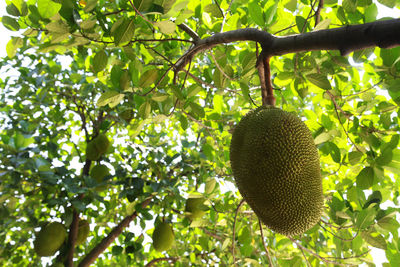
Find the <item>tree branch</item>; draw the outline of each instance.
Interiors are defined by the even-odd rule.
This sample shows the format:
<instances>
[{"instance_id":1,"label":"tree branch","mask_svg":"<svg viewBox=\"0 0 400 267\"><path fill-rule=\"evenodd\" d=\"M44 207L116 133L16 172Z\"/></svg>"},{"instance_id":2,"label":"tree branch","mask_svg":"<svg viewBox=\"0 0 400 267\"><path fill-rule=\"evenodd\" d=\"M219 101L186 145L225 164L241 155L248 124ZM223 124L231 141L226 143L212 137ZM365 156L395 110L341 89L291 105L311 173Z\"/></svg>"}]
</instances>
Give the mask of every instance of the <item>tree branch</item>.
<instances>
[{"instance_id":1,"label":"tree branch","mask_svg":"<svg viewBox=\"0 0 400 267\"><path fill-rule=\"evenodd\" d=\"M319 2L317 10L315 14L315 26L317 26L319 24L320 20L320 12L322 11L324 4L324 0L319 0Z\"/></svg>"},{"instance_id":2,"label":"tree branch","mask_svg":"<svg viewBox=\"0 0 400 267\"><path fill-rule=\"evenodd\" d=\"M78 266L81 267L87 267L96 260L99 255L110 246L113 241L120 235L125 228L129 226L130 222L135 219L138 215L137 211L134 212L134 213L126 217L115 227L113 229L102 241L87 254L79 264ZM145 200L144 200L141 205L143 209L144 208L148 205L150 204L152 198L150 197Z\"/></svg>"},{"instance_id":3,"label":"tree branch","mask_svg":"<svg viewBox=\"0 0 400 267\"><path fill-rule=\"evenodd\" d=\"M159 262L164 261L170 261L175 262L180 259L178 258L180 257L173 257L167 258L169 257L165 257L161 258L157 258L152 260L145 265L145 267L150 267Z\"/></svg>"},{"instance_id":4,"label":"tree branch","mask_svg":"<svg viewBox=\"0 0 400 267\"><path fill-rule=\"evenodd\" d=\"M258 219L259 226L261 235L262 242L267 256L268 260L270 266L274 267L274 265L272 261L268 247L265 242L263 232L262 224L260 219Z\"/></svg>"},{"instance_id":5,"label":"tree branch","mask_svg":"<svg viewBox=\"0 0 400 267\"><path fill-rule=\"evenodd\" d=\"M391 20L379 21L358 25L350 25L338 28L317 31L281 37L275 36L267 32L252 28L242 29L221 33L217 33L210 37L198 41L195 46L188 50L176 64L176 70L179 71L198 53L211 48L219 44L230 43L238 41L252 41L259 42L269 56L300 52L318 50L339 50L342 56L347 55L353 51L377 46L381 48L388 48L400 45L400 19L393 19Z\"/></svg>"},{"instance_id":6,"label":"tree branch","mask_svg":"<svg viewBox=\"0 0 400 267\"><path fill-rule=\"evenodd\" d=\"M179 28L185 32L192 38L193 38L193 41L196 42L199 40L200 40L200 38L196 32L195 32L188 26L184 23L182 23L178 25L178 29Z\"/></svg>"}]
</instances>

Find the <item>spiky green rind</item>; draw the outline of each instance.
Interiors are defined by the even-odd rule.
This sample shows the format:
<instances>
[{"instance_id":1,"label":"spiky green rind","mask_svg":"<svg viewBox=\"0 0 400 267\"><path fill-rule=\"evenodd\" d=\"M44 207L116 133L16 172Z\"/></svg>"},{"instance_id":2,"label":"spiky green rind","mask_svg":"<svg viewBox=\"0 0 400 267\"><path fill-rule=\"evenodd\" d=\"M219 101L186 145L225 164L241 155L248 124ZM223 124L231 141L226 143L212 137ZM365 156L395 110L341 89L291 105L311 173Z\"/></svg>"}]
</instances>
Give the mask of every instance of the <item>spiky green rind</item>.
<instances>
[{"instance_id":1,"label":"spiky green rind","mask_svg":"<svg viewBox=\"0 0 400 267\"><path fill-rule=\"evenodd\" d=\"M90 230L89 222L86 220L80 220L79 222L77 238L76 239L76 245L79 245L85 242L89 234Z\"/></svg>"},{"instance_id":2,"label":"spiky green rind","mask_svg":"<svg viewBox=\"0 0 400 267\"><path fill-rule=\"evenodd\" d=\"M99 134L99 135L87 144L86 151L86 158L89 160L95 161L99 159L105 153L106 153L110 146L110 142L106 135L102 134Z\"/></svg>"},{"instance_id":3,"label":"spiky green rind","mask_svg":"<svg viewBox=\"0 0 400 267\"><path fill-rule=\"evenodd\" d=\"M99 134L94 140L93 138L94 145L95 143L96 148L100 154L102 154L106 153L110 145L110 142L106 135L102 134Z\"/></svg>"},{"instance_id":4,"label":"spiky green rind","mask_svg":"<svg viewBox=\"0 0 400 267\"><path fill-rule=\"evenodd\" d=\"M65 240L67 235L66 229L65 229L64 225L58 222L51 222L44 227L37 235L34 242L34 249L38 256L43 257L48 256L52 256L58 251Z\"/></svg>"},{"instance_id":5,"label":"spiky green rind","mask_svg":"<svg viewBox=\"0 0 400 267\"><path fill-rule=\"evenodd\" d=\"M321 216L323 203L322 181L320 171L319 155L310 131L307 127L299 118L292 114L268 105L249 112L240 122L235 129L232 137L230 149L230 159L234 177L241 194L260 219L271 229L283 235L291 236L305 232L319 221Z\"/></svg>"},{"instance_id":6,"label":"spiky green rind","mask_svg":"<svg viewBox=\"0 0 400 267\"><path fill-rule=\"evenodd\" d=\"M165 222L163 222L156 226L152 236L153 241L153 245L156 250L160 252L168 250L171 248L174 242L174 234L171 225Z\"/></svg>"},{"instance_id":7,"label":"spiky green rind","mask_svg":"<svg viewBox=\"0 0 400 267\"><path fill-rule=\"evenodd\" d=\"M108 167L104 165L100 164L98 164L91 169L89 175L99 183L102 183L105 177L109 175L110 175L110 173ZM96 191L102 191L106 189L108 187L104 185L102 186L98 186L96 187Z\"/></svg>"}]
</instances>

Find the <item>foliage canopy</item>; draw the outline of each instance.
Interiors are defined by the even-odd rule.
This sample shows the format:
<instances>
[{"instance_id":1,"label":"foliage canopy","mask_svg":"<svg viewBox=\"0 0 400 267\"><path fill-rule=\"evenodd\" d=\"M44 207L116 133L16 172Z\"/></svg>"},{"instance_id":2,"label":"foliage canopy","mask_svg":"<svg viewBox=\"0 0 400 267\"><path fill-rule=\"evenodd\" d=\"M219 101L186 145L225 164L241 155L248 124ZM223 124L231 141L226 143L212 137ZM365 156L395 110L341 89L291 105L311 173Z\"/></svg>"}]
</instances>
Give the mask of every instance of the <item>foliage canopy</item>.
<instances>
[{"instance_id":1,"label":"foliage canopy","mask_svg":"<svg viewBox=\"0 0 400 267\"><path fill-rule=\"evenodd\" d=\"M301 236L289 238L266 229L260 232L257 217L246 204L240 205L241 197L235 188L229 161L229 146L234 125L252 108L261 105L260 80L255 67L260 49L256 42L242 41L215 46L198 54L180 71L174 71L175 65L195 42L218 33L244 28L256 28L279 36L283 36L376 21L378 6L370 0L314 1L141 0L79 0L6 0L8 14L1 21L9 30L24 32L7 44L7 57L1 62L0 127L0 264L24 266L45 262L33 251L33 240L40 227L51 221L62 222L69 230L69 240L55 257L47 261L80 262L82 267L94 261L97 266L149 266L153 264L183 266L209 266L230 264L264 266L269 262L263 243L264 239L274 266L324 266L335 263L350 264L373 263L370 251L372 247L384 250L387 258L386 266L400 266L399 211L400 166L399 131L400 75L400 47L385 49L375 47L359 50L345 57L338 51L321 50L280 55L270 58L270 71L277 106L302 118L312 132L320 154L325 206L321 222ZM175 237L174 247L162 254L150 245L154 226L163 221L171 223ZM112 143L96 162L86 159L87 144L100 134L107 136ZM203 217L190 220L185 212L185 202L189 198L205 198ZM73 249L80 217L90 223L89 239ZM88 174L95 164L106 165L110 172L100 182ZM399 1L381 0L389 8L399 8ZM107 190L96 190L100 185Z\"/></svg>"}]
</instances>

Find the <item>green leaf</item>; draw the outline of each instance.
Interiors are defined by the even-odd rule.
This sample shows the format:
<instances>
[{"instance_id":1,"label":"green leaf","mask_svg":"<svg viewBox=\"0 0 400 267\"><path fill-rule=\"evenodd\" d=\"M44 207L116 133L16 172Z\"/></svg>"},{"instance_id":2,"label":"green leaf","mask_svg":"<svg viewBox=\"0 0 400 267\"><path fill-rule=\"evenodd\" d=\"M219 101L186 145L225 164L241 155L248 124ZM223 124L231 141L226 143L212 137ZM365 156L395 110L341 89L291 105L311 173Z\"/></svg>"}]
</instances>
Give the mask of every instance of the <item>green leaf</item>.
<instances>
[{"instance_id":1,"label":"green leaf","mask_svg":"<svg viewBox=\"0 0 400 267\"><path fill-rule=\"evenodd\" d=\"M343 0L343 1L342 5L345 11L348 12L352 13L356 11L357 9L357 4L356 0Z\"/></svg>"},{"instance_id":2,"label":"green leaf","mask_svg":"<svg viewBox=\"0 0 400 267\"><path fill-rule=\"evenodd\" d=\"M64 23L60 20L49 23L49 24L46 25L46 29L50 32L55 33L69 33L69 29L68 25Z\"/></svg>"},{"instance_id":3,"label":"green leaf","mask_svg":"<svg viewBox=\"0 0 400 267\"><path fill-rule=\"evenodd\" d=\"M389 148L388 148L384 150L380 156L376 159L376 163L381 166L387 165L388 164L392 161L393 153L391 149Z\"/></svg>"},{"instance_id":4,"label":"green leaf","mask_svg":"<svg viewBox=\"0 0 400 267\"><path fill-rule=\"evenodd\" d=\"M162 102L168 99L169 95L167 94L156 92L158 93L154 93L151 98L153 98L151 99L157 102Z\"/></svg>"},{"instance_id":5,"label":"green leaf","mask_svg":"<svg viewBox=\"0 0 400 267\"><path fill-rule=\"evenodd\" d=\"M195 116L199 118L203 118L205 115L205 113L203 107L202 108L199 104L192 102L191 101L190 106L191 110L194 112Z\"/></svg>"},{"instance_id":6,"label":"green leaf","mask_svg":"<svg viewBox=\"0 0 400 267\"><path fill-rule=\"evenodd\" d=\"M390 8L394 8L396 4L396 0L378 0L378 2Z\"/></svg>"},{"instance_id":7,"label":"green leaf","mask_svg":"<svg viewBox=\"0 0 400 267\"><path fill-rule=\"evenodd\" d=\"M152 84L155 83L158 77L158 70L156 69L150 69L146 71L140 76L139 83L139 87L144 88L148 87Z\"/></svg>"},{"instance_id":8,"label":"green leaf","mask_svg":"<svg viewBox=\"0 0 400 267\"><path fill-rule=\"evenodd\" d=\"M98 0L88 0L84 9L85 12L88 13L92 11L97 5L98 4Z\"/></svg>"},{"instance_id":9,"label":"green leaf","mask_svg":"<svg viewBox=\"0 0 400 267\"><path fill-rule=\"evenodd\" d=\"M277 6L278 8L279 1L276 1L276 3L267 9L265 16L265 21L266 25L270 25L272 23L277 11Z\"/></svg>"},{"instance_id":10,"label":"green leaf","mask_svg":"<svg viewBox=\"0 0 400 267\"><path fill-rule=\"evenodd\" d=\"M319 22L317 26L312 30L315 31L322 30L324 29L328 29L331 22L331 20L330 19L326 19L324 20Z\"/></svg>"},{"instance_id":11,"label":"green leaf","mask_svg":"<svg viewBox=\"0 0 400 267\"><path fill-rule=\"evenodd\" d=\"M117 26L115 30L112 30L115 44L118 45L124 44L131 41L134 35L135 31L135 24L134 20L129 19L125 19L121 22L118 22Z\"/></svg>"},{"instance_id":12,"label":"green leaf","mask_svg":"<svg viewBox=\"0 0 400 267\"><path fill-rule=\"evenodd\" d=\"M221 18L222 16L221 12L217 5L215 4L210 4L204 7L204 11L211 14L213 17L217 18Z\"/></svg>"},{"instance_id":13,"label":"green leaf","mask_svg":"<svg viewBox=\"0 0 400 267\"><path fill-rule=\"evenodd\" d=\"M108 104L111 108L114 107L120 103L123 99L125 95L123 94L121 94L115 91L108 91L104 93L103 93L99 99L98 100L96 105L99 107L100 107L104 106Z\"/></svg>"},{"instance_id":14,"label":"green leaf","mask_svg":"<svg viewBox=\"0 0 400 267\"><path fill-rule=\"evenodd\" d=\"M151 105L149 101L147 101L143 103L139 108L138 113L139 111L139 116L144 119L148 118L150 114L151 110Z\"/></svg>"},{"instance_id":15,"label":"green leaf","mask_svg":"<svg viewBox=\"0 0 400 267\"><path fill-rule=\"evenodd\" d=\"M129 70L124 70L121 75L119 84L121 89L124 91L128 90L132 87L130 85L131 81L130 75L128 71Z\"/></svg>"},{"instance_id":16,"label":"green leaf","mask_svg":"<svg viewBox=\"0 0 400 267\"><path fill-rule=\"evenodd\" d=\"M374 49L375 48L365 48L367 49L358 50L353 53L353 60L358 63L364 61L364 59L366 59L373 53Z\"/></svg>"},{"instance_id":17,"label":"green leaf","mask_svg":"<svg viewBox=\"0 0 400 267\"><path fill-rule=\"evenodd\" d=\"M348 160L351 165L354 165L358 163L361 159L364 154L365 153L363 153L359 151L353 151L348 153Z\"/></svg>"},{"instance_id":18,"label":"green leaf","mask_svg":"<svg viewBox=\"0 0 400 267\"><path fill-rule=\"evenodd\" d=\"M358 187L361 189L366 189L370 188L373 184L374 180L374 172L372 167L366 167L362 170L361 170L359 174L357 175L356 180L357 187Z\"/></svg>"},{"instance_id":19,"label":"green leaf","mask_svg":"<svg viewBox=\"0 0 400 267\"><path fill-rule=\"evenodd\" d=\"M306 19L301 16L296 16L295 21L296 21L296 25L299 32L300 33L305 32L308 27L304 25L307 23Z\"/></svg>"},{"instance_id":20,"label":"green leaf","mask_svg":"<svg viewBox=\"0 0 400 267\"><path fill-rule=\"evenodd\" d=\"M263 12L262 13L263 8L260 6L258 1L254 1L248 4L249 16L253 19L255 23L262 27L266 26L265 25L265 22Z\"/></svg>"},{"instance_id":21,"label":"green leaf","mask_svg":"<svg viewBox=\"0 0 400 267\"><path fill-rule=\"evenodd\" d=\"M133 1L135 6L137 10L141 12L148 11L153 3L153 0L135 0Z\"/></svg>"},{"instance_id":22,"label":"green leaf","mask_svg":"<svg viewBox=\"0 0 400 267\"><path fill-rule=\"evenodd\" d=\"M6 46L7 57L12 58L16 55L18 48L19 48L23 46L23 39L19 37L12 37L8 42Z\"/></svg>"},{"instance_id":23,"label":"green leaf","mask_svg":"<svg viewBox=\"0 0 400 267\"><path fill-rule=\"evenodd\" d=\"M380 234L371 230L367 230L369 231L365 231L361 232L361 236L366 242L374 247L386 250L387 246L385 238Z\"/></svg>"},{"instance_id":24,"label":"green leaf","mask_svg":"<svg viewBox=\"0 0 400 267\"><path fill-rule=\"evenodd\" d=\"M50 18L54 16L61 8L62 5L58 3L54 2L50 0L38 0L37 2L37 6L39 13L42 18Z\"/></svg>"},{"instance_id":25,"label":"green leaf","mask_svg":"<svg viewBox=\"0 0 400 267\"><path fill-rule=\"evenodd\" d=\"M378 9L376 5L376 4L372 3L374 4L369 5L365 10L365 22L371 22L375 21L378 14Z\"/></svg>"},{"instance_id":26,"label":"green leaf","mask_svg":"<svg viewBox=\"0 0 400 267\"><path fill-rule=\"evenodd\" d=\"M216 179L212 178L211 178L207 179L207 180L205 184L205 191L204 189L205 194L211 194L215 188L216 184Z\"/></svg>"},{"instance_id":27,"label":"green leaf","mask_svg":"<svg viewBox=\"0 0 400 267\"><path fill-rule=\"evenodd\" d=\"M292 12L294 12L295 11L297 7L297 2L299 1L295 0L290 0L285 4L285 8Z\"/></svg>"},{"instance_id":28,"label":"green leaf","mask_svg":"<svg viewBox=\"0 0 400 267\"><path fill-rule=\"evenodd\" d=\"M324 132L320 134L314 139L314 143L317 145L328 141L332 139L332 135L328 132Z\"/></svg>"},{"instance_id":29,"label":"green leaf","mask_svg":"<svg viewBox=\"0 0 400 267\"><path fill-rule=\"evenodd\" d=\"M154 23L154 26L159 27L161 32L166 35L173 34L175 32L176 26L172 21L162 21Z\"/></svg>"},{"instance_id":30,"label":"green leaf","mask_svg":"<svg viewBox=\"0 0 400 267\"><path fill-rule=\"evenodd\" d=\"M393 216L386 216L378 220L377 224L383 229L387 230L393 233L397 233L398 230L400 226L399 222L394 218L391 217Z\"/></svg>"},{"instance_id":31,"label":"green leaf","mask_svg":"<svg viewBox=\"0 0 400 267\"><path fill-rule=\"evenodd\" d=\"M341 162L341 154L340 150L335 143L330 142L328 143L330 147L330 154L334 162L339 163Z\"/></svg>"},{"instance_id":32,"label":"green leaf","mask_svg":"<svg viewBox=\"0 0 400 267\"><path fill-rule=\"evenodd\" d=\"M6 10L9 15L16 16L20 16L21 14L21 13L17 7L12 3L8 5L7 4Z\"/></svg>"},{"instance_id":33,"label":"green leaf","mask_svg":"<svg viewBox=\"0 0 400 267\"><path fill-rule=\"evenodd\" d=\"M13 31L18 31L20 28L20 26L17 20L11 17L7 16L3 16L2 18L2 22L4 26L5 27L10 30Z\"/></svg>"},{"instance_id":34,"label":"green leaf","mask_svg":"<svg viewBox=\"0 0 400 267\"><path fill-rule=\"evenodd\" d=\"M97 52L95 56L93 58L93 62L92 66L94 73L97 73L105 69L107 65L108 60L108 56L104 50L100 50L102 51Z\"/></svg>"},{"instance_id":35,"label":"green leaf","mask_svg":"<svg viewBox=\"0 0 400 267\"><path fill-rule=\"evenodd\" d=\"M332 88L330 83L326 75L318 73L312 73L314 74L310 74L306 75L306 78L313 84L323 89L327 90L331 90Z\"/></svg>"},{"instance_id":36,"label":"green leaf","mask_svg":"<svg viewBox=\"0 0 400 267\"><path fill-rule=\"evenodd\" d=\"M361 212L359 212L356 218L356 222L355 224L358 230L359 229L363 229L368 227L372 224L374 223L374 219L376 215L376 211L373 206L370 206L369 208L361 210Z\"/></svg>"},{"instance_id":37,"label":"green leaf","mask_svg":"<svg viewBox=\"0 0 400 267\"><path fill-rule=\"evenodd\" d=\"M92 19L90 20L81 21L83 22L80 24L80 28L85 30L89 30L93 28L96 25L97 21L96 19Z\"/></svg>"}]
</instances>

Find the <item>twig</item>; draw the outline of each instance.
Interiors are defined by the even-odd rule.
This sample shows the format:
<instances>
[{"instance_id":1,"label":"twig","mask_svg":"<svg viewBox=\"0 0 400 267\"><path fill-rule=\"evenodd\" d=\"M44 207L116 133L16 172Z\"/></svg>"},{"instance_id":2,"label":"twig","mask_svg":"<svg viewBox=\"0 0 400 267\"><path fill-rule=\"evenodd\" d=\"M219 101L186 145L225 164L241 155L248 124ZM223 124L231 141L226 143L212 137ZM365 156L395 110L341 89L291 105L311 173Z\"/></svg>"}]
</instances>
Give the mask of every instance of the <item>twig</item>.
<instances>
[{"instance_id":1,"label":"twig","mask_svg":"<svg viewBox=\"0 0 400 267\"><path fill-rule=\"evenodd\" d=\"M320 223L318 224L326 231L335 237L339 239L344 242L350 242L354 240L358 235L358 230L356 234L356 235L349 239L347 239L340 237L329 230Z\"/></svg>"},{"instance_id":2,"label":"twig","mask_svg":"<svg viewBox=\"0 0 400 267\"><path fill-rule=\"evenodd\" d=\"M315 14L315 26L317 26L319 24L320 20L320 13L323 8L324 2L324 0L319 0L319 2L316 13Z\"/></svg>"},{"instance_id":3,"label":"twig","mask_svg":"<svg viewBox=\"0 0 400 267\"><path fill-rule=\"evenodd\" d=\"M131 1L133 0L129 0L130 3L133 8L137 14L141 17L146 21L152 25L154 24L146 18L141 12L137 10L133 2Z\"/></svg>"},{"instance_id":4,"label":"twig","mask_svg":"<svg viewBox=\"0 0 400 267\"><path fill-rule=\"evenodd\" d=\"M270 266L274 267L274 265L271 258L268 247L267 246L264 239L262 224L260 219L258 219L258 220L260 231L262 242L267 256L268 260Z\"/></svg>"},{"instance_id":5,"label":"twig","mask_svg":"<svg viewBox=\"0 0 400 267\"><path fill-rule=\"evenodd\" d=\"M224 13L220 5L217 0L214 0L222 16L225 17Z\"/></svg>"},{"instance_id":6,"label":"twig","mask_svg":"<svg viewBox=\"0 0 400 267\"><path fill-rule=\"evenodd\" d=\"M218 235L210 231L205 228L203 228L203 231L208 235L220 241L222 241L226 239L225 237L221 236Z\"/></svg>"},{"instance_id":7,"label":"twig","mask_svg":"<svg viewBox=\"0 0 400 267\"><path fill-rule=\"evenodd\" d=\"M321 256L315 252L303 246L296 240L291 237L288 237L291 241L295 243L299 248L304 250L321 260L326 263L328 263L343 266L356 266L358 265L350 264L346 264L340 263L336 261L329 260ZM339 259L341 258L337 258L335 259Z\"/></svg>"},{"instance_id":8,"label":"twig","mask_svg":"<svg viewBox=\"0 0 400 267\"><path fill-rule=\"evenodd\" d=\"M312 267L305 254L303 248L300 247L301 253L302 251L303 258L304 258L306 262L308 267Z\"/></svg>"},{"instance_id":9,"label":"twig","mask_svg":"<svg viewBox=\"0 0 400 267\"><path fill-rule=\"evenodd\" d=\"M238 214L240 207L244 204L245 200L243 198L238 205L236 209L234 219L233 226L232 243L232 249L233 263L235 267L236 265L235 248L235 230L236 222Z\"/></svg>"},{"instance_id":10,"label":"twig","mask_svg":"<svg viewBox=\"0 0 400 267\"><path fill-rule=\"evenodd\" d=\"M224 75L223 76L230 80L233 80L231 81L237 80L227 75L225 72L219 64L216 59L212 50L210 52L211 56L213 59L215 63L215 64L220 72Z\"/></svg>"},{"instance_id":11,"label":"twig","mask_svg":"<svg viewBox=\"0 0 400 267\"><path fill-rule=\"evenodd\" d=\"M223 20L221 24L221 28L220 32L222 33L223 32L223 28L225 24L227 15L231 8L232 4L234 1L235 0L231 0L228 8L225 13L224 15L223 13Z\"/></svg>"},{"instance_id":12,"label":"twig","mask_svg":"<svg viewBox=\"0 0 400 267\"><path fill-rule=\"evenodd\" d=\"M164 257L162 258L157 258L152 260L145 265L145 267L150 267L159 262L164 261L169 261L176 262L181 257Z\"/></svg>"},{"instance_id":13,"label":"twig","mask_svg":"<svg viewBox=\"0 0 400 267\"><path fill-rule=\"evenodd\" d=\"M183 110L181 111L190 119L198 124L202 127L209 130L213 130L215 128L211 127L205 125L200 121L196 119L188 113Z\"/></svg>"},{"instance_id":14,"label":"twig","mask_svg":"<svg viewBox=\"0 0 400 267\"><path fill-rule=\"evenodd\" d=\"M353 141L350 137L342 122L341 121L338 111L338 109L342 110L341 109L332 96L333 96L331 92L328 90L327 89L327 93L330 97L332 102L333 102L335 110L336 115L338 120L346 135L349 141L353 144L357 151L362 152L358 147Z\"/></svg>"},{"instance_id":15,"label":"twig","mask_svg":"<svg viewBox=\"0 0 400 267\"><path fill-rule=\"evenodd\" d=\"M125 45L128 46L130 44L137 42L141 43L144 42L161 42L176 41L192 43L194 43L194 41L190 40L183 39L177 38L169 38L165 39L136 39L132 40L129 44Z\"/></svg>"}]
</instances>

